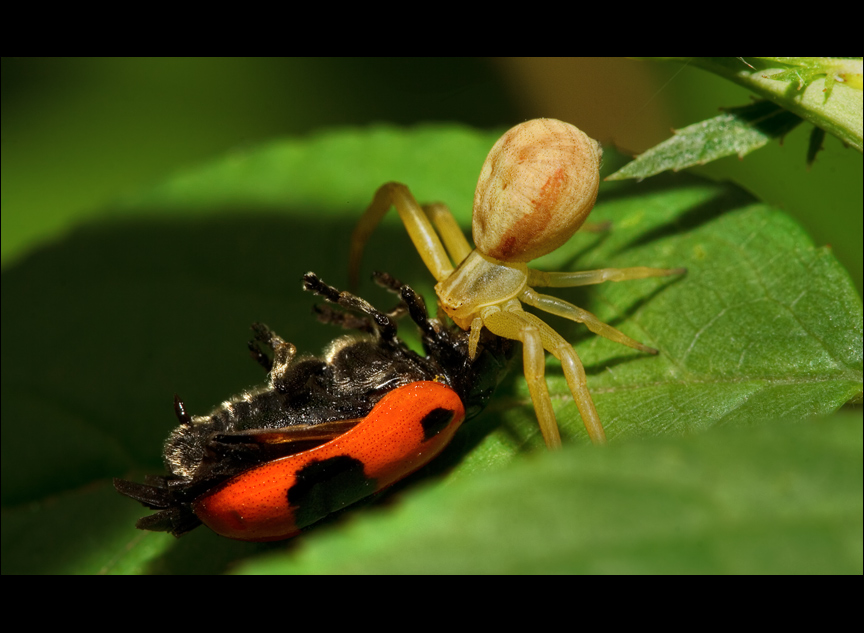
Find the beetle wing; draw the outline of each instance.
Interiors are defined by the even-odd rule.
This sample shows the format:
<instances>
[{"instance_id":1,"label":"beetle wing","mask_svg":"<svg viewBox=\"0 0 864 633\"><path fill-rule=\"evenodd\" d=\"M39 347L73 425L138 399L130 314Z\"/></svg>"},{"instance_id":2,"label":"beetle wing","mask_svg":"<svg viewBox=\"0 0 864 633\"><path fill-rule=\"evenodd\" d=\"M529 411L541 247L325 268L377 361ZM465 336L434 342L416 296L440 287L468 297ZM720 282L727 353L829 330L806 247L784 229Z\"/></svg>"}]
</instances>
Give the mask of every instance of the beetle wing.
<instances>
[{"instance_id":1,"label":"beetle wing","mask_svg":"<svg viewBox=\"0 0 864 633\"><path fill-rule=\"evenodd\" d=\"M229 445L235 449L243 445L253 450L261 450L284 457L296 454L314 448L334 439L351 429L361 422L364 418L353 418L344 420L336 420L314 424L294 425L277 429L250 429L226 433L215 434L212 439L214 444Z\"/></svg>"}]
</instances>

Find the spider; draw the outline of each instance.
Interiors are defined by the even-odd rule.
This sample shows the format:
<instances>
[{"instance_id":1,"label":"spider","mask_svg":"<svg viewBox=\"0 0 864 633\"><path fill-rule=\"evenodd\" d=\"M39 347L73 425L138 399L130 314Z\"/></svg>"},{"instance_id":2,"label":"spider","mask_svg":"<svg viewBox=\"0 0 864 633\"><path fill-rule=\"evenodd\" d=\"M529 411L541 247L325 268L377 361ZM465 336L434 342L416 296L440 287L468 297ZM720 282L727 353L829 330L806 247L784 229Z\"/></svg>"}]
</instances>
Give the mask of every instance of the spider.
<instances>
[{"instance_id":1,"label":"spider","mask_svg":"<svg viewBox=\"0 0 864 633\"><path fill-rule=\"evenodd\" d=\"M447 207L442 202L420 206L406 185L392 181L381 186L353 232L349 260L352 289L356 287L365 242L390 207L395 207L425 265L437 280L435 289L441 308L461 328L469 331L469 354L473 359L483 327L498 336L522 342L524 373L544 440L550 449L560 448L561 440L545 378L545 350L560 360L566 381L591 439L596 444L605 444L605 433L589 391L584 367L572 345L540 318L523 310L522 303L586 325L592 332L645 353L656 354L657 350L635 341L587 311L558 298L536 292L535 287L566 287L683 274L684 268L667 269L640 267L571 272L542 272L528 267L527 263L560 247L583 225L597 198L602 150L599 144L574 126L556 119L529 120L510 129L493 146L482 168L474 198L472 232L475 246L473 250Z\"/></svg>"}]
</instances>

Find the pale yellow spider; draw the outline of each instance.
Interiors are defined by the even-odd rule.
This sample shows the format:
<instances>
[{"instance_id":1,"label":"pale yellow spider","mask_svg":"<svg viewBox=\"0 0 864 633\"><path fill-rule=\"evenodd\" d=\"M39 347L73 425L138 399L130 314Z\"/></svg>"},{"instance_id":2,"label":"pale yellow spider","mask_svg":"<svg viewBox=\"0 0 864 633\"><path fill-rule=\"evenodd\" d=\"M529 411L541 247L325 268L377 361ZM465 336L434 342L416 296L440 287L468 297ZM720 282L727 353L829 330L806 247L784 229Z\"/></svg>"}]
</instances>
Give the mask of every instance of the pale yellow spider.
<instances>
[{"instance_id":1,"label":"pale yellow spider","mask_svg":"<svg viewBox=\"0 0 864 633\"><path fill-rule=\"evenodd\" d=\"M393 182L381 186L352 235L350 258L351 283L355 288L364 246L375 227L391 206L395 207L424 263L438 281L435 287L440 306L459 327L469 331L469 354L474 358L482 327L501 337L522 341L524 373L545 442L550 449L560 448L561 440L545 378L545 349L559 359L568 385L592 441L596 444L606 443L605 433L588 389L583 365L572 346L540 318L523 310L522 303L586 325L592 332L644 352L656 354L657 350L637 342L585 310L560 299L535 292L534 287L566 287L679 274L686 270L639 267L573 272L543 272L528 268L527 263L562 246L582 225L596 201L602 152L599 144L572 125L553 119L535 119L513 127L495 143L482 168L474 198L472 233L476 246L473 250L447 207L439 203L420 206L405 185Z\"/></svg>"}]
</instances>

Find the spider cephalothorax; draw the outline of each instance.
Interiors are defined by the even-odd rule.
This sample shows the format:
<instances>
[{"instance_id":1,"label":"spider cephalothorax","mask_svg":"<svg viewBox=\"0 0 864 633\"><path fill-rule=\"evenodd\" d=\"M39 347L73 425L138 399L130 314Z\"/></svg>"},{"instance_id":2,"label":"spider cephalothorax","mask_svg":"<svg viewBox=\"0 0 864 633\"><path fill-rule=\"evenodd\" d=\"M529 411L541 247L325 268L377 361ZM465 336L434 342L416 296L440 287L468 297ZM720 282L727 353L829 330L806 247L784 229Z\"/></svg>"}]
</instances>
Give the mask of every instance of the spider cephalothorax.
<instances>
[{"instance_id":1,"label":"spider cephalothorax","mask_svg":"<svg viewBox=\"0 0 864 633\"><path fill-rule=\"evenodd\" d=\"M474 198L472 232L476 247L473 251L447 207L440 203L420 206L405 185L393 182L381 186L354 232L350 257L352 283L356 283L364 246L375 226L392 205L396 208L422 259L437 280L436 291L440 305L460 328L470 330L469 349L473 357L483 327L499 336L523 342L524 372L544 438L550 449L560 447L560 437L545 379L545 349L560 360L567 382L593 443L605 443L605 434L587 386L584 367L572 346L540 318L523 310L522 303L585 324L592 332L646 353L657 351L636 341L586 311L560 299L535 292L534 287L565 287L679 274L685 270L640 267L572 272L542 272L529 268L527 263L562 246L584 223L596 200L602 151L599 144L572 125L553 119L535 119L511 128L495 143L482 168Z\"/></svg>"}]
</instances>

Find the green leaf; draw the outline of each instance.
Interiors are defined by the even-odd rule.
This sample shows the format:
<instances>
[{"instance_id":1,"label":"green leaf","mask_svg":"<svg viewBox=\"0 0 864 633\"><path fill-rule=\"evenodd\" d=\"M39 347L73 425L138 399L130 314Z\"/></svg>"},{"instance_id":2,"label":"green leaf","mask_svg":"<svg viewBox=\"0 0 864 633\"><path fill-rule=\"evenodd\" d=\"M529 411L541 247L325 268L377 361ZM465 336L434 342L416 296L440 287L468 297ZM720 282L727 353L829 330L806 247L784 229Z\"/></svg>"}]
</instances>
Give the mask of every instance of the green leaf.
<instances>
[{"instance_id":1,"label":"green leaf","mask_svg":"<svg viewBox=\"0 0 864 633\"><path fill-rule=\"evenodd\" d=\"M508 470L485 474L444 487L427 486L397 506L376 511L327 532L289 552L275 552L242 565L240 573L481 574L523 573L606 574L709 574L862 573L861 421L853 417L798 425L783 424L719 430L696 437L620 443L604 451L569 449L554 455L521 460Z\"/></svg>"},{"instance_id":2,"label":"green leaf","mask_svg":"<svg viewBox=\"0 0 864 633\"><path fill-rule=\"evenodd\" d=\"M747 106L727 109L725 114L676 130L672 137L641 154L638 158L608 177L607 180L642 179L670 169L676 171L732 155L744 156L775 138L781 138L804 119L813 123L822 134L814 133L806 159L808 165L812 164L825 132L835 135L845 143L864 151L864 101L862 97L862 58L696 58L667 58L697 65L745 86L767 101L760 101Z\"/></svg>"},{"instance_id":3,"label":"green leaf","mask_svg":"<svg viewBox=\"0 0 864 633\"><path fill-rule=\"evenodd\" d=\"M799 117L768 101L761 101L742 107L730 108L722 115L674 131L672 137L648 150L621 169L609 176L606 180L620 180L630 178L642 179L670 169L676 171L697 165L702 165L725 156L736 155L741 159L750 152L763 146L772 139L782 137L802 121Z\"/></svg>"},{"instance_id":4,"label":"green leaf","mask_svg":"<svg viewBox=\"0 0 864 633\"><path fill-rule=\"evenodd\" d=\"M864 151L864 102L862 90L862 74L864 67L861 57L847 58L815 57L760 57L750 58L694 57L690 58L669 58L693 64L727 78L749 89L762 98L768 99L833 135L860 152Z\"/></svg>"},{"instance_id":5,"label":"green leaf","mask_svg":"<svg viewBox=\"0 0 864 633\"><path fill-rule=\"evenodd\" d=\"M319 353L339 332L315 322L309 311L315 299L300 290L300 275L311 269L336 286L347 282L346 255L350 231L378 184L393 179L408 182L420 200L447 200L462 225L469 226L474 184L485 155L499 135L453 126L429 126L406 130L389 127L337 131L249 150L184 173L106 211L101 221L81 228L2 271L2 562L4 573L218 572L261 552L283 552L292 560L304 547L388 502L399 505L427 481L434 487L431 515L454 486L484 486L501 476L501 490L535 480L550 496L527 515L533 492L513 507L539 527L549 524L566 504L585 460L609 475L621 468L616 443L644 451L646 465L655 449L680 454L685 465L696 465L715 442L702 432L720 426L796 420L830 412L862 394L862 308L847 275L827 249L815 248L799 226L782 213L758 203L738 189L682 175L659 176L648 184L604 183L592 220L614 222L607 233L579 235L536 265L550 271L633 265L688 267L688 275L554 291L661 352L649 357L592 335L579 325L549 317L548 322L574 344L586 367L590 388L613 445L609 451L591 449L558 365L549 359L547 377L567 450L557 456L545 453L518 363L484 414L465 426L442 457L392 491L326 520L291 542L269 544L237 543L200 528L182 539L134 530L134 520L147 511L110 489L111 476L136 477L161 471L160 445L175 423L171 401L177 392L197 414L265 378L246 350L250 322L263 320L305 353ZM823 556L835 571L846 569L836 552L860 549L860 511L855 541L848 541L849 517L841 513L810 515L800 496L776 497L778 511L763 516L766 535L793 513L822 536L802 542L801 561ZM366 270L389 270L433 300L432 281L394 214L385 220L367 250ZM818 449L800 425L771 426L782 448L769 463L798 482L845 461L831 451ZM648 520L640 538L610 540L608 554L618 560L647 561L642 569L665 570L659 557L651 567L652 535L671 528ZM634 505L615 492L605 511L630 519L637 534L644 509L676 493L660 479ZM716 480L758 470L762 450L720 451L711 460L723 466L705 476ZM510 569L559 570L565 532L536 543L532 562L500 561ZM423 533L416 517L387 525L364 547ZM440 552L441 561L470 553L471 535ZM843 490L862 481L840 469L825 489ZM360 293L375 304L391 305L391 297L368 282ZM505 514L510 501L491 490L487 502ZM733 530L717 558L724 558L740 541ZM847 448L861 467L860 439ZM636 440L655 435L657 445ZM560 515L571 525L572 508Z\"/></svg>"},{"instance_id":6,"label":"green leaf","mask_svg":"<svg viewBox=\"0 0 864 633\"><path fill-rule=\"evenodd\" d=\"M787 70L767 73L764 77L772 80L797 83L797 89L800 90L809 85L819 78L824 79L824 92L826 101L832 96L834 85L843 84L860 91L862 87L862 58L788 57L760 57L755 59L769 65L779 65Z\"/></svg>"}]
</instances>

